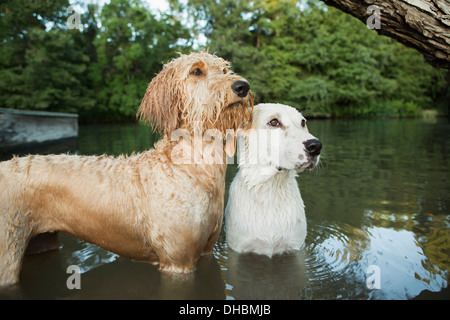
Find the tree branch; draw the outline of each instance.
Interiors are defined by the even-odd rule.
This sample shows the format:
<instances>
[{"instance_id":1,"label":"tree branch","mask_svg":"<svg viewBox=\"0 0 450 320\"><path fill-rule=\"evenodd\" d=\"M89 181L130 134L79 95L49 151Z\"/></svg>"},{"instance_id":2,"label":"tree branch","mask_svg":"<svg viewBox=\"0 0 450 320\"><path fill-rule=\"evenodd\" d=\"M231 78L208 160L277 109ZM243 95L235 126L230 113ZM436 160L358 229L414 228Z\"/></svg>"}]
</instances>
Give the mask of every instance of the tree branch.
<instances>
[{"instance_id":1,"label":"tree branch","mask_svg":"<svg viewBox=\"0 0 450 320\"><path fill-rule=\"evenodd\" d=\"M434 66L437 67L450 69L450 4L449 0L389 0L385 1L375 0L323 0L328 5L333 6L341 10L354 16L365 23L372 14L367 12L367 8L372 5L376 5L380 8L381 18L381 29L374 29L380 34L394 38L405 45L416 49L423 54L428 62Z\"/></svg>"}]
</instances>

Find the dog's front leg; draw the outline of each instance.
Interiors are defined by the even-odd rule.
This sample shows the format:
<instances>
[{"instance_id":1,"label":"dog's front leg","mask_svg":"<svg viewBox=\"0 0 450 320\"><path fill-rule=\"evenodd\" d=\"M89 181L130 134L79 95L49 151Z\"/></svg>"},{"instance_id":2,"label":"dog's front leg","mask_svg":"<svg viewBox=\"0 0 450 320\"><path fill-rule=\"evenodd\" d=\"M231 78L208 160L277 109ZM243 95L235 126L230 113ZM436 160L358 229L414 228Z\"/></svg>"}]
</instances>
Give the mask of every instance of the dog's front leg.
<instances>
[{"instance_id":1,"label":"dog's front leg","mask_svg":"<svg viewBox=\"0 0 450 320\"><path fill-rule=\"evenodd\" d=\"M14 284L18 282L24 253L31 236L32 232L31 228L26 221L26 214L19 210L15 211L0 208L0 287Z\"/></svg>"}]
</instances>

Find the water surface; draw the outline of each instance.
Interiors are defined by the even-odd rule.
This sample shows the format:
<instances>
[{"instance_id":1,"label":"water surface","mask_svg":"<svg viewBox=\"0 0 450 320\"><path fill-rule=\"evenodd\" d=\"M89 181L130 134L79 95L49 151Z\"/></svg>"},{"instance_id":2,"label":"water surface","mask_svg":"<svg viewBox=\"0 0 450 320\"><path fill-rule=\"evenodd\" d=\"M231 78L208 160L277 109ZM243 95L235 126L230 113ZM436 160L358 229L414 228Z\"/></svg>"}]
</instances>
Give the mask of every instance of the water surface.
<instances>
[{"instance_id":1,"label":"water surface","mask_svg":"<svg viewBox=\"0 0 450 320\"><path fill-rule=\"evenodd\" d=\"M225 230L221 233L212 255L201 257L196 272L186 277L171 277L160 274L155 266L122 258L98 247L61 234L61 250L25 257L20 289L10 296L26 298L165 299L411 299L423 292L438 292L448 286L450 263L450 205L449 184L450 126L447 120L426 122L420 119L409 120L309 120L309 130L323 142L321 165L313 172L300 175L298 181L306 208L308 232L304 248L299 252L269 258L252 254L237 254L227 248ZM141 125L98 125L80 127L77 153L88 155L117 155L138 152L151 148L155 139L148 127ZM81 269L81 290L67 290L68 265L78 265ZM236 172L236 165L229 165L227 173L227 190ZM371 287L366 281L377 278L376 288Z\"/></svg>"}]
</instances>

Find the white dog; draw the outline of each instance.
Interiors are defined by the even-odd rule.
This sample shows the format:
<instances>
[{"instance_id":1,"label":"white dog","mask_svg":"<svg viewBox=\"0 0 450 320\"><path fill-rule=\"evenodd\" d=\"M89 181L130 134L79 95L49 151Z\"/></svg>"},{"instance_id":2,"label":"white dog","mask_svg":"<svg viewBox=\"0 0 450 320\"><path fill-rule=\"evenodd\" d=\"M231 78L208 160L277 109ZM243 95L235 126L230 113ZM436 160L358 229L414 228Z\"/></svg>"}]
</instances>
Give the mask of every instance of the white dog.
<instances>
[{"instance_id":1,"label":"white dog","mask_svg":"<svg viewBox=\"0 0 450 320\"><path fill-rule=\"evenodd\" d=\"M225 211L226 219L226 227L228 246L236 252L253 252L269 256L293 250L299 250L303 244L306 236L306 221L303 202L296 180L297 173L313 169L319 161L322 146L319 140L309 133L305 118L294 107L278 104L260 104L254 107L251 122L239 133L239 170L230 187L228 203Z\"/></svg>"}]
</instances>

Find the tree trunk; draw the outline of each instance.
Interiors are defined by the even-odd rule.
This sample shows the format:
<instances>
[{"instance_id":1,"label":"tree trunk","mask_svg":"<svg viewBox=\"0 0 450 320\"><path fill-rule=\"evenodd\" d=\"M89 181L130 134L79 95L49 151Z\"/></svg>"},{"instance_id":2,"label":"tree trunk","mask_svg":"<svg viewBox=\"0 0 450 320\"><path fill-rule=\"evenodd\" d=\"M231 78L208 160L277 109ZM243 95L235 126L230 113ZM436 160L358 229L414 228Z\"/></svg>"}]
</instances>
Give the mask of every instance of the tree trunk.
<instances>
[{"instance_id":1,"label":"tree trunk","mask_svg":"<svg viewBox=\"0 0 450 320\"><path fill-rule=\"evenodd\" d=\"M323 0L328 5L333 6L341 10L354 16L368 25L374 26L373 21L375 11L368 10L369 6L375 5L379 8L380 16L379 25L374 27L378 33L384 35L391 37L408 46L416 49L423 54L428 62L434 66L444 68L450 69L450 0L389 0L385 1L375 0Z\"/></svg>"}]
</instances>

